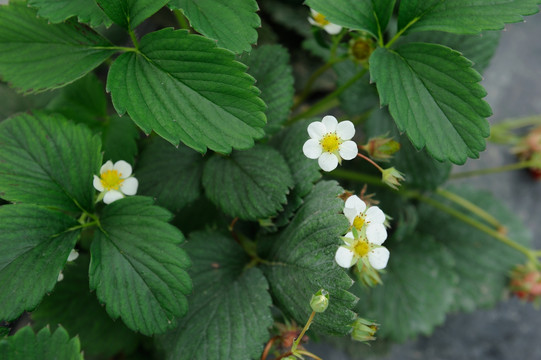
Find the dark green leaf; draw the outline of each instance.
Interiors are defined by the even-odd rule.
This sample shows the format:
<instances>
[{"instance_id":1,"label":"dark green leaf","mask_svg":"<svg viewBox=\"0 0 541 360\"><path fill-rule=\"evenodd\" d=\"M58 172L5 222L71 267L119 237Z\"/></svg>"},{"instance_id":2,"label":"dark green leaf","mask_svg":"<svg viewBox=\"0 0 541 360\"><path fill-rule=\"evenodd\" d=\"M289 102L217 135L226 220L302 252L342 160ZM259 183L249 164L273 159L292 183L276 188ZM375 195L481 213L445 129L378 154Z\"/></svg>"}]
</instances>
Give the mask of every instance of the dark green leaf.
<instances>
[{"instance_id":1,"label":"dark green leaf","mask_svg":"<svg viewBox=\"0 0 541 360\"><path fill-rule=\"evenodd\" d=\"M62 213L32 205L4 205L0 207L0 281L2 288L0 295L0 320L12 320L18 317L24 310L32 310L39 304L45 293L51 291L57 282L57 278L77 240L80 231L66 231L78 223Z\"/></svg>"},{"instance_id":2,"label":"dark green leaf","mask_svg":"<svg viewBox=\"0 0 541 360\"><path fill-rule=\"evenodd\" d=\"M262 352L264 343L269 337L269 328L273 322L270 309L272 302L268 292L268 283L260 270L254 267L244 268L250 259L238 244L231 239L219 234L199 232L191 235L185 248L193 261L193 267L190 272L194 282L194 295L190 297L189 311L186 317L181 320L178 328L160 339L166 350L167 359L188 360L224 359L246 360L258 358Z\"/></svg>"},{"instance_id":3,"label":"dark green leaf","mask_svg":"<svg viewBox=\"0 0 541 360\"><path fill-rule=\"evenodd\" d=\"M354 83L348 90L343 92L340 96L341 107L351 116L358 115L363 115L373 109L379 108L379 100L375 86L370 83L369 75L367 74ZM332 66L336 73L338 86L343 85L359 72L362 71L362 67L351 61L344 61Z\"/></svg>"},{"instance_id":4,"label":"dark green leaf","mask_svg":"<svg viewBox=\"0 0 541 360\"><path fill-rule=\"evenodd\" d=\"M146 19L155 13L165 5L167 4L168 0L96 0L97 3L106 14L112 20L117 24L127 29L133 29L143 22Z\"/></svg>"},{"instance_id":5,"label":"dark green leaf","mask_svg":"<svg viewBox=\"0 0 541 360\"><path fill-rule=\"evenodd\" d=\"M226 157L217 154L210 158L205 165L202 179L207 197L229 215L247 220L256 220L276 215L286 201L286 196L293 185L293 181L288 165L280 153L272 148L264 145L258 145L248 151L237 151Z\"/></svg>"},{"instance_id":6,"label":"dark green leaf","mask_svg":"<svg viewBox=\"0 0 541 360\"><path fill-rule=\"evenodd\" d=\"M106 304L106 310L113 319L120 317L129 328L147 335L163 332L176 325L176 318L185 315L187 310L187 302L186 295L192 291L191 281L186 271L190 262L185 252L178 246L183 240L183 235L178 229L167 223L172 216L167 210L153 205L152 199L138 196L119 200L106 206L100 218L102 231L96 231L91 249L90 280L91 289L95 289L98 299Z\"/></svg>"},{"instance_id":7,"label":"dark green leaf","mask_svg":"<svg viewBox=\"0 0 541 360\"><path fill-rule=\"evenodd\" d=\"M45 107L53 97L55 95L54 91L39 94L27 95L18 94L15 90L10 88L4 83L0 83L0 121L1 121L16 113L26 111L30 109L39 109Z\"/></svg>"},{"instance_id":8,"label":"dark green leaf","mask_svg":"<svg viewBox=\"0 0 541 360\"><path fill-rule=\"evenodd\" d=\"M486 94L484 88L478 84L482 77L471 67L471 62L455 51L440 45L420 43L410 43L399 47L395 52L379 47L370 58L372 81L376 82L382 105L387 105L400 131L405 131L417 150L426 147L429 154L440 161L449 160L454 163L461 164L465 162L467 157L476 158L485 147L485 139L489 134L489 126L485 118L491 115L490 106L482 99Z\"/></svg>"},{"instance_id":9,"label":"dark green leaf","mask_svg":"<svg viewBox=\"0 0 541 360\"><path fill-rule=\"evenodd\" d=\"M28 5L34 7L38 8L38 16L48 19L52 23L59 23L64 21L73 16L77 16L79 22L86 23L93 27L97 27L103 23L107 26L111 26L111 22L108 18L98 6L94 0L28 0Z\"/></svg>"},{"instance_id":10,"label":"dark green leaf","mask_svg":"<svg viewBox=\"0 0 541 360\"><path fill-rule=\"evenodd\" d=\"M167 140L176 145L181 141L200 152L205 152L207 147L218 152L229 153L233 147L240 149L250 148L254 143L253 139L261 137L264 133L261 128L265 125L264 104L258 96L259 92L253 85L254 79L245 73L245 66L235 61L232 52L217 48L213 41L181 30L164 29L147 35L141 40L140 53L126 53L119 56L110 69L107 86L112 95L113 104L120 115L128 111L134 121L148 134L153 130Z\"/></svg>"},{"instance_id":11,"label":"dark green leaf","mask_svg":"<svg viewBox=\"0 0 541 360\"><path fill-rule=\"evenodd\" d=\"M60 115L51 116L37 113L33 115L23 114L0 123L0 196L8 201L32 203L59 208L68 211L78 211L82 208L91 211L94 207L93 174L97 174L102 160L100 152L100 140L84 126L72 124Z\"/></svg>"},{"instance_id":12,"label":"dark green leaf","mask_svg":"<svg viewBox=\"0 0 541 360\"><path fill-rule=\"evenodd\" d=\"M110 116L103 129L102 138L104 154L103 156L104 160L111 160L113 161L124 160L132 164L134 163L134 158L138 151L137 144L137 140L139 137L139 131L132 121L127 117Z\"/></svg>"},{"instance_id":13,"label":"dark green leaf","mask_svg":"<svg viewBox=\"0 0 541 360\"><path fill-rule=\"evenodd\" d=\"M9 6L0 6L0 76L14 86L25 92L34 92L58 88L70 83L82 77L112 55L115 51L107 49L110 43L94 31L72 20L61 24L51 25L44 19L37 17L35 10L26 6L25 2L17 1L11 1Z\"/></svg>"}]
</instances>

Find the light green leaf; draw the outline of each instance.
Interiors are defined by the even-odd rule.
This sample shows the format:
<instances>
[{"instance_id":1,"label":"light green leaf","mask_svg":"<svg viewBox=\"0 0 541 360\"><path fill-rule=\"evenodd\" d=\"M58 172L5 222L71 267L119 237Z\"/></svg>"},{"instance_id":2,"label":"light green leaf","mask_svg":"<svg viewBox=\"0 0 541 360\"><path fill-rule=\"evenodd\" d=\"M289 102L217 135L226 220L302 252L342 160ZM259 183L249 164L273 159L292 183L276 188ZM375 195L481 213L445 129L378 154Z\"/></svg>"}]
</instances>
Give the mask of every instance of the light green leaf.
<instances>
[{"instance_id":1,"label":"light green leaf","mask_svg":"<svg viewBox=\"0 0 541 360\"><path fill-rule=\"evenodd\" d=\"M325 312L317 315L311 329L337 335L345 335L351 331L351 324L357 315L351 310L358 299L348 291L354 281L335 263L334 256L341 242L340 237L347 232L348 222L344 215L340 214L345 204L338 196L344 191L334 182L319 182L305 199L304 203L288 226L275 237L258 241L258 251L264 259L271 261L261 266L269 282L274 302L287 316L291 317L299 324L305 324L312 311L310 304L311 296L322 288L330 293L329 307Z\"/></svg>"},{"instance_id":2,"label":"light green leaf","mask_svg":"<svg viewBox=\"0 0 541 360\"><path fill-rule=\"evenodd\" d=\"M286 201L286 196L293 185L293 181L288 165L279 152L268 146L258 145L248 151L241 151L233 152L228 158L217 154L210 158L205 165L202 179L207 197L227 214L247 220L256 220L276 215Z\"/></svg>"},{"instance_id":3,"label":"light green leaf","mask_svg":"<svg viewBox=\"0 0 541 360\"><path fill-rule=\"evenodd\" d=\"M61 24L51 25L45 19L37 17L35 10L26 6L25 2L11 1L8 6L0 6L0 75L3 79L24 92L36 92L61 87L82 77L100 64L113 54L114 50L106 49L110 45L108 41L92 30L71 20Z\"/></svg>"},{"instance_id":4,"label":"light green leaf","mask_svg":"<svg viewBox=\"0 0 541 360\"><path fill-rule=\"evenodd\" d=\"M77 16L79 22L85 23L93 27L96 27L104 23L107 27L111 25L111 22L94 0L28 0L28 5L38 9L38 16L48 19L52 23L59 23L64 21L73 16Z\"/></svg>"},{"instance_id":5,"label":"light green leaf","mask_svg":"<svg viewBox=\"0 0 541 360\"><path fill-rule=\"evenodd\" d=\"M51 334L49 327L45 327L35 335L30 326L25 326L14 335L0 340L0 353L4 359L15 360L42 359L82 360L84 355L81 352L79 339L76 337L70 339L68 333L60 326Z\"/></svg>"},{"instance_id":6,"label":"light green leaf","mask_svg":"<svg viewBox=\"0 0 541 360\"><path fill-rule=\"evenodd\" d=\"M255 49L249 54L245 54L241 57L241 61L248 66L248 73L256 79L256 85L261 91L261 98L267 105L267 109L265 113L267 117L267 125L265 128L266 134L272 134L276 132L280 129L282 124L286 121L293 103L294 89L293 85L294 81L291 68L289 55L286 49L278 45L265 45Z\"/></svg>"},{"instance_id":7,"label":"light green leaf","mask_svg":"<svg viewBox=\"0 0 541 360\"><path fill-rule=\"evenodd\" d=\"M408 43L393 51L379 47L370 58L372 81L376 82L382 105L387 105L400 131L405 131L415 147L420 150L425 146L430 155L440 161L448 160L457 164L463 164L468 157L476 159L485 147L485 139L489 134L489 126L485 118L491 115L491 107L482 99L487 93L479 83L481 76L471 66L471 62L455 51L440 45L420 43Z\"/></svg>"},{"instance_id":8,"label":"light green leaf","mask_svg":"<svg viewBox=\"0 0 541 360\"><path fill-rule=\"evenodd\" d=\"M96 232L91 248L90 281L90 288L96 291L98 299L105 303L108 314L114 319L120 317L129 328L147 335L163 332L176 325L176 318L185 315L187 311L187 302L186 295L192 291L191 281L186 271L190 262L185 252L178 246L183 240L183 235L178 229L167 223L172 216L167 210L153 205L152 199L136 196L119 200L106 206L100 217L101 230Z\"/></svg>"},{"instance_id":9,"label":"light green leaf","mask_svg":"<svg viewBox=\"0 0 541 360\"><path fill-rule=\"evenodd\" d=\"M258 96L259 92L253 85L254 79L245 73L245 66L235 61L232 52L217 48L214 42L201 36L191 35L183 30L164 29L147 35L141 40L140 53L126 53L117 58L110 69L107 86L112 96L113 103L119 114L128 112L137 125L147 134L153 130L176 146L181 141L203 154L207 148L224 153L230 153L232 148L245 149L252 147L255 139L265 134L261 128L265 125L264 104Z\"/></svg>"},{"instance_id":10,"label":"light green leaf","mask_svg":"<svg viewBox=\"0 0 541 360\"><path fill-rule=\"evenodd\" d=\"M117 24L127 29L133 29L143 22L146 19L151 16L167 4L168 0L96 0L97 3L106 14L112 20Z\"/></svg>"},{"instance_id":11,"label":"light green leaf","mask_svg":"<svg viewBox=\"0 0 541 360\"><path fill-rule=\"evenodd\" d=\"M0 207L0 281L2 288L0 295L0 320L13 320L26 310L32 310L39 304L45 293L51 291L57 282L57 278L77 240L80 231L66 231L78 223L62 213L33 205L17 205L4 205Z\"/></svg>"},{"instance_id":12,"label":"light green leaf","mask_svg":"<svg viewBox=\"0 0 541 360\"><path fill-rule=\"evenodd\" d=\"M523 15L533 15L539 11L540 0L403 0L400 4L398 23L398 30L406 28L410 31L442 31L460 34L472 34L479 33L484 30L502 30L505 24L523 21Z\"/></svg>"},{"instance_id":13,"label":"light green leaf","mask_svg":"<svg viewBox=\"0 0 541 360\"><path fill-rule=\"evenodd\" d=\"M8 201L31 203L58 208L66 211L79 212L82 208L90 212L94 207L93 175L97 174L101 165L100 140L84 126L72 124L60 115L51 116L40 113L34 115L23 114L9 119L0 123L0 196Z\"/></svg>"},{"instance_id":14,"label":"light green leaf","mask_svg":"<svg viewBox=\"0 0 541 360\"><path fill-rule=\"evenodd\" d=\"M105 161L110 160L115 161L124 160L132 164L134 163L134 159L138 152L137 141L139 138L139 133L138 129L128 117L110 116L104 126L102 133L102 138L104 154L103 157Z\"/></svg>"},{"instance_id":15,"label":"light green leaf","mask_svg":"<svg viewBox=\"0 0 541 360\"><path fill-rule=\"evenodd\" d=\"M203 169L203 157L196 152L182 145L177 148L162 139L155 137L144 147L138 160L135 172L140 184L139 189L140 194L155 197L158 204L167 208L171 211L176 212L197 199L201 193L201 180Z\"/></svg>"},{"instance_id":16,"label":"light green leaf","mask_svg":"<svg viewBox=\"0 0 541 360\"><path fill-rule=\"evenodd\" d=\"M199 32L207 37L217 40L218 46L228 49L236 53L248 52L251 51L251 44L256 43L258 36L256 29L262 25L259 16L255 13L259 9L256 0L172 0L168 5L174 8L180 9L189 20L191 26Z\"/></svg>"},{"instance_id":17,"label":"light green leaf","mask_svg":"<svg viewBox=\"0 0 541 360\"><path fill-rule=\"evenodd\" d=\"M268 284L260 269L254 267L246 268L250 259L239 245L229 238L217 233L198 232L191 235L185 248L193 261L193 267L190 271L194 282L194 293L190 298L188 315L181 320L178 328L162 337L159 341L165 349L167 359L188 360L225 359L246 360L258 358L263 350L264 343L269 339L269 329L273 322L270 309L272 302L268 290Z\"/></svg>"}]
</instances>

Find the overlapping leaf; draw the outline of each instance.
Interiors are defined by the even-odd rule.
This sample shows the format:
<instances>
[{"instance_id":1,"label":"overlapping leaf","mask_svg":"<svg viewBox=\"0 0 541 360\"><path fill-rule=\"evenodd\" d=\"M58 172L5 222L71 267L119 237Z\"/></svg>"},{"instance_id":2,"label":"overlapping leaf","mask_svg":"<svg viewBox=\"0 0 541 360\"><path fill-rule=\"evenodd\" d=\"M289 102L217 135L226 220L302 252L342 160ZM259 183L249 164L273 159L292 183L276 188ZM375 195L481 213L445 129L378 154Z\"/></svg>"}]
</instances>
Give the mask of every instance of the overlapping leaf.
<instances>
[{"instance_id":1,"label":"overlapping leaf","mask_svg":"<svg viewBox=\"0 0 541 360\"><path fill-rule=\"evenodd\" d=\"M112 20L117 24L127 29L133 29L164 6L166 5L169 0L96 0L97 3L106 14Z\"/></svg>"},{"instance_id":2,"label":"overlapping leaf","mask_svg":"<svg viewBox=\"0 0 541 360\"><path fill-rule=\"evenodd\" d=\"M0 122L10 116L19 112L26 111L29 109L40 109L46 106L55 94L54 91L43 93L23 96L23 95L18 93L13 89L9 88L7 84L3 83L0 83Z\"/></svg>"},{"instance_id":3,"label":"overlapping leaf","mask_svg":"<svg viewBox=\"0 0 541 360\"><path fill-rule=\"evenodd\" d=\"M33 7L38 8L38 16L46 18L52 23L59 23L64 21L71 17L76 16L79 22L86 23L93 27L99 26L103 23L107 26L111 26L111 22L94 0L28 0L28 5Z\"/></svg>"},{"instance_id":4,"label":"overlapping leaf","mask_svg":"<svg viewBox=\"0 0 541 360\"><path fill-rule=\"evenodd\" d=\"M110 116L104 126L102 132L102 137L104 156L103 154L104 161L111 160L113 161L124 160L132 164L134 163L134 159L138 152L137 141L139 138L139 133L138 129L130 118L126 117Z\"/></svg>"}]
</instances>

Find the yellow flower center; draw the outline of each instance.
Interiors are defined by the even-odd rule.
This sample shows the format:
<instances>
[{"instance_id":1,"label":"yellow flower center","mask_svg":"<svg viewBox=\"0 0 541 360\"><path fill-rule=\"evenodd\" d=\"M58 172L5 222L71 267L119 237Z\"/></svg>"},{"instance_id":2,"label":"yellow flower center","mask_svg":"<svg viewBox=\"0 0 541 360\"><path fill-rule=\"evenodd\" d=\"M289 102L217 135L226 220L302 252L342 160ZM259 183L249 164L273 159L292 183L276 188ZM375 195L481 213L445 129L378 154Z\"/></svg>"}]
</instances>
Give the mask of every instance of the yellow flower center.
<instances>
[{"instance_id":1,"label":"yellow flower center","mask_svg":"<svg viewBox=\"0 0 541 360\"><path fill-rule=\"evenodd\" d=\"M325 26L331 23L327 20L326 20L325 16L319 13L317 15L316 13L313 17L315 21L316 22L322 26Z\"/></svg>"},{"instance_id":2,"label":"yellow flower center","mask_svg":"<svg viewBox=\"0 0 541 360\"><path fill-rule=\"evenodd\" d=\"M101 174L101 184L103 185L104 189L108 191L111 190L119 190L121 184L123 183L124 179L121 178L122 173L120 173L116 170L109 170Z\"/></svg>"},{"instance_id":3,"label":"yellow flower center","mask_svg":"<svg viewBox=\"0 0 541 360\"><path fill-rule=\"evenodd\" d=\"M338 151L341 141L339 137L334 133L327 133L320 141L320 143L322 147L325 152L334 153L334 152Z\"/></svg>"},{"instance_id":4,"label":"yellow flower center","mask_svg":"<svg viewBox=\"0 0 541 360\"><path fill-rule=\"evenodd\" d=\"M358 239L355 244L353 248L354 251L357 256L362 257L366 256L368 253L370 249L370 247L367 241L366 240Z\"/></svg>"},{"instance_id":5,"label":"yellow flower center","mask_svg":"<svg viewBox=\"0 0 541 360\"><path fill-rule=\"evenodd\" d=\"M353 222L353 226L358 230L360 231L363 226L365 223L365 218L359 215L357 216L356 216Z\"/></svg>"}]
</instances>

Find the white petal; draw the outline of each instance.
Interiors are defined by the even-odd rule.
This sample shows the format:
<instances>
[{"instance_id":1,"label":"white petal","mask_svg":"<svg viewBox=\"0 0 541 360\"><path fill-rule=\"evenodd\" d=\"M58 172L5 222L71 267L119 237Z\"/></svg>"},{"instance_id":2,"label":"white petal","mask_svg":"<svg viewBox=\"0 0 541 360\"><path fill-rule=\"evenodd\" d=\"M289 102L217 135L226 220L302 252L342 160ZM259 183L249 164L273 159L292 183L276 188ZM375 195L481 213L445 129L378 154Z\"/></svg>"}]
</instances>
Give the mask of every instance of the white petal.
<instances>
[{"instance_id":1,"label":"white petal","mask_svg":"<svg viewBox=\"0 0 541 360\"><path fill-rule=\"evenodd\" d=\"M64 276L62 272L60 272L57 278L57 282L59 282L63 280L64 278Z\"/></svg>"},{"instance_id":2,"label":"white petal","mask_svg":"<svg viewBox=\"0 0 541 360\"><path fill-rule=\"evenodd\" d=\"M137 191L138 187L138 181L135 177L131 177L126 179L125 179L120 186L120 190L123 194L128 195L135 195Z\"/></svg>"},{"instance_id":3,"label":"white petal","mask_svg":"<svg viewBox=\"0 0 541 360\"><path fill-rule=\"evenodd\" d=\"M311 138L320 141L327 132L325 125L322 123L318 121L314 122L312 122L308 127L307 129L308 133Z\"/></svg>"},{"instance_id":4,"label":"white petal","mask_svg":"<svg viewBox=\"0 0 541 360\"><path fill-rule=\"evenodd\" d=\"M378 223L372 224L372 223L367 225L366 231L366 235L370 243L378 245L381 245L387 238L387 232L385 226L382 224Z\"/></svg>"},{"instance_id":5,"label":"white petal","mask_svg":"<svg viewBox=\"0 0 541 360\"><path fill-rule=\"evenodd\" d=\"M314 139L309 139L304 143L303 148L303 152L305 156L311 159L315 159L319 158L322 153L323 150L321 145L320 142Z\"/></svg>"},{"instance_id":6,"label":"white petal","mask_svg":"<svg viewBox=\"0 0 541 360\"><path fill-rule=\"evenodd\" d=\"M118 160L114 165L113 169L118 171L119 172L120 178L125 179L132 175L132 167L130 164L123 160Z\"/></svg>"},{"instance_id":7,"label":"white petal","mask_svg":"<svg viewBox=\"0 0 541 360\"><path fill-rule=\"evenodd\" d=\"M113 190L109 190L105 195L103 199L103 201L105 204L109 204L124 197L124 195L119 191Z\"/></svg>"},{"instance_id":8,"label":"white petal","mask_svg":"<svg viewBox=\"0 0 541 360\"><path fill-rule=\"evenodd\" d=\"M344 247L340 246L337 251L335 255L335 260L339 266L343 267L344 268L350 268L354 263L354 253L350 250Z\"/></svg>"},{"instance_id":9,"label":"white petal","mask_svg":"<svg viewBox=\"0 0 541 360\"><path fill-rule=\"evenodd\" d=\"M337 167L338 163L338 159L334 154L326 152L323 152L319 158L318 163L322 170L329 172L333 170Z\"/></svg>"},{"instance_id":10,"label":"white petal","mask_svg":"<svg viewBox=\"0 0 541 360\"><path fill-rule=\"evenodd\" d=\"M331 133L336 131L336 127L338 123L337 119L333 116L328 115L324 117L321 122L325 125L327 133Z\"/></svg>"},{"instance_id":11,"label":"white petal","mask_svg":"<svg viewBox=\"0 0 541 360\"><path fill-rule=\"evenodd\" d=\"M348 232L345 236L344 234L344 237L352 239L354 239L353 233L352 232Z\"/></svg>"},{"instance_id":12,"label":"white petal","mask_svg":"<svg viewBox=\"0 0 541 360\"><path fill-rule=\"evenodd\" d=\"M339 145L339 153L342 158L346 160L351 160L355 158L357 156L358 152L358 148L355 142L351 141L345 141L345 142Z\"/></svg>"},{"instance_id":13,"label":"white petal","mask_svg":"<svg viewBox=\"0 0 541 360\"><path fill-rule=\"evenodd\" d=\"M350 223L350 225L352 225L356 216L360 213L353 208L345 207L343 211L344 214L349 221Z\"/></svg>"},{"instance_id":14,"label":"white petal","mask_svg":"<svg viewBox=\"0 0 541 360\"><path fill-rule=\"evenodd\" d=\"M310 8L310 11L313 18L314 16L314 18L318 15L320 14L315 10Z\"/></svg>"},{"instance_id":15,"label":"white petal","mask_svg":"<svg viewBox=\"0 0 541 360\"><path fill-rule=\"evenodd\" d=\"M368 259L370 264L374 269L379 270L384 269L387 265L389 258L390 253L389 252L387 248L383 247L379 247L375 249L374 249L368 253Z\"/></svg>"},{"instance_id":16,"label":"white petal","mask_svg":"<svg viewBox=\"0 0 541 360\"><path fill-rule=\"evenodd\" d=\"M380 208L376 206L371 206L366 212L366 221L372 224L373 223L377 223L382 224L384 223L386 218L384 213L383 212Z\"/></svg>"},{"instance_id":17,"label":"white petal","mask_svg":"<svg viewBox=\"0 0 541 360\"><path fill-rule=\"evenodd\" d=\"M105 163L104 163L100 169L100 175L107 171L113 170L113 164L111 160L110 160Z\"/></svg>"},{"instance_id":18,"label":"white petal","mask_svg":"<svg viewBox=\"0 0 541 360\"><path fill-rule=\"evenodd\" d=\"M313 19L314 18L309 17L307 18L310 24L314 26L320 27L322 26Z\"/></svg>"},{"instance_id":19,"label":"white petal","mask_svg":"<svg viewBox=\"0 0 541 360\"><path fill-rule=\"evenodd\" d=\"M360 199L357 195L352 195L346 200L345 205L346 208L354 208L357 212L355 216L356 216L360 213L365 211L366 207L366 205L364 201Z\"/></svg>"},{"instance_id":20,"label":"white petal","mask_svg":"<svg viewBox=\"0 0 541 360\"><path fill-rule=\"evenodd\" d=\"M343 140L350 140L355 134L355 128L352 122L347 120L339 123L338 124L336 128L336 134Z\"/></svg>"},{"instance_id":21,"label":"white petal","mask_svg":"<svg viewBox=\"0 0 541 360\"><path fill-rule=\"evenodd\" d=\"M76 260L79 256L79 254L76 250L72 249L67 259L68 263L69 262Z\"/></svg>"},{"instance_id":22,"label":"white petal","mask_svg":"<svg viewBox=\"0 0 541 360\"><path fill-rule=\"evenodd\" d=\"M104 188L101 182L101 180L98 176L94 175L93 181L93 185L95 189L101 192L104 191Z\"/></svg>"},{"instance_id":23,"label":"white petal","mask_svg":"<svg viewBox=\"0 0 541 360\"><path fill-rule=\"evenodd\" d=\"M342 29L342 27L338 25L330 23L326 25L323 28L327 33L331 35L335 35L339 33Z\"/></svg>"}]
</instances>

